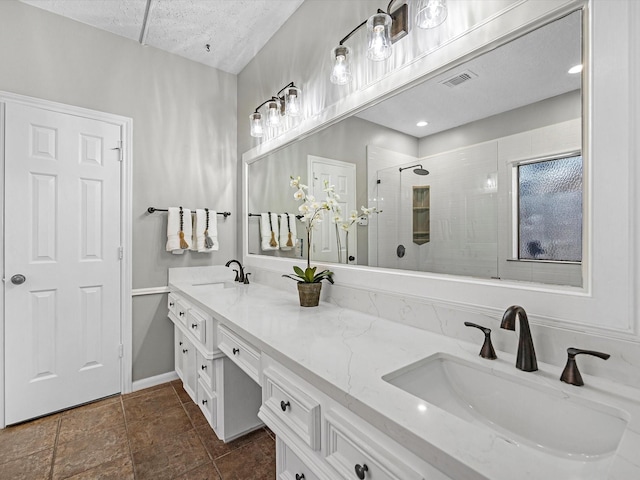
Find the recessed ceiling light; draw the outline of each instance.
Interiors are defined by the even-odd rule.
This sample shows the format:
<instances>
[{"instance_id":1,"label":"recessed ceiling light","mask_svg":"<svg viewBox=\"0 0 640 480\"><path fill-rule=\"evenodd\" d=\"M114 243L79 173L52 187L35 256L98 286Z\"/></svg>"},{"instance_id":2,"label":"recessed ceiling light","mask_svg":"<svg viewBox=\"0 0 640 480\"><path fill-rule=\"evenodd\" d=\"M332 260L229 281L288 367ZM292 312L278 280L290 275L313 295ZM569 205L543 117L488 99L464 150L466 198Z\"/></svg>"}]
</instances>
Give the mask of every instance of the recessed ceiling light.
<instances>
[{"instance_id":1,"label":"recessed ceiling light","mask_svg":"<svg viewBox=\"0 0 640 480\"><path fill-rule=\"evenodd\" d=\"M569 69L568 72L570 74L576 74L581 73L583 69L583 65L581 64L577 65L576 65Z\"/></svg>"},{"instance_id":2,"label":"recessed ceiling light","mask_svg":"<svg viewBox=\"0 0 640 480\"><path fill-rule=\"evenodd\" d=\"M427 126L428 124L428 122L426 121L420 121L416 123L416 126L421 127Z\"/></svg>"}]
</instances>

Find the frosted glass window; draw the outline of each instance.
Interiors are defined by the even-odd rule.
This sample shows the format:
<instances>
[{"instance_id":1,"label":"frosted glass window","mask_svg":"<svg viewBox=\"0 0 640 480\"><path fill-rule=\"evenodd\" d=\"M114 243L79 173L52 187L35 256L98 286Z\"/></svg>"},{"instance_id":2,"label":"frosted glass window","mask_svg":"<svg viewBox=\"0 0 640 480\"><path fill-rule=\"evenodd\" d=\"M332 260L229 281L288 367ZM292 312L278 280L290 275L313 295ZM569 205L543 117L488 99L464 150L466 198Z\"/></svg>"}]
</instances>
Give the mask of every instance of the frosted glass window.
<instances>
[{"instance_id":1,"label":"frosted glass window","mask_svg":"<svg viewBox=\"0 0 640 480\"><path fill-rule=\"evenodd\" d=\"M574 156L525 164L518 166L519 259L565 261L579 262L582 258L582 213L583 179L582 156Z\"/></svg>"}]
</instances>

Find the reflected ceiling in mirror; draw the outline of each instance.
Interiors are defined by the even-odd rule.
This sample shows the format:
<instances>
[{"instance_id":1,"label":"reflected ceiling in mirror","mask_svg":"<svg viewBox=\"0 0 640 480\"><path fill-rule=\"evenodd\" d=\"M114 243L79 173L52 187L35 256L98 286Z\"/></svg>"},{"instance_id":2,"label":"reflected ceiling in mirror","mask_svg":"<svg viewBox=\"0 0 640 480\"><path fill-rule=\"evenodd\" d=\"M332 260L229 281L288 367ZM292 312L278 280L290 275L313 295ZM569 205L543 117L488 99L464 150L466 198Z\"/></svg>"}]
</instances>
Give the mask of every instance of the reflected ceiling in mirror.
<instances>
[{"instance_id":1,"label":"reflected ceiling in mirror","mask_svg":"<svg viewBox=\"0 0 640 480\"><path fill-rule=\"evenodd\" d=\"M581 262L525 261L518 258L518 231L523 226L517 210L517 165L582 153L582 112L581 75L567 73L571 67L582 63L582 15L579 10L449 70L251 163L248 170L248 207L251 214L267 212L298 214L298 205L289 186L289 175L300 176L316 195L323 198L322 188L325 179L341 193L342 218L363 206L376 207L379 213L355 223L347 230L337 229L328 216L314 234L311 260L471 276L582 286ZM303 225L297 221L294 249L263 250L261 236L259 216L249 218L248 253L291 258L306 257ZM412 169L399 170L419 163L430 175L415 175ZM540 242L542 250L548 241L542 233Z\"/></svg>"}]
</instances>

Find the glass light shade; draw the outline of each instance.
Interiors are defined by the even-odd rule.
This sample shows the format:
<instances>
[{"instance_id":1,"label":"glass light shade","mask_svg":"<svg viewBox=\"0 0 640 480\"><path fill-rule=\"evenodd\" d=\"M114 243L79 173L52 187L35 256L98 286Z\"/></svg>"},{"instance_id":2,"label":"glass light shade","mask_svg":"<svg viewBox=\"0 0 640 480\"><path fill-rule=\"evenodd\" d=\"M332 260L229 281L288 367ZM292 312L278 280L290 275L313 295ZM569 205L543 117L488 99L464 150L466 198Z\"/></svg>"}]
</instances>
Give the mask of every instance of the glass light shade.
<instances>
[{"instance_id":1,"label":"glass light shade","mask_svg":"<svg viewBox=\"0 0 640 480\"><path fill-rule=\"evenodd\" d=\"M331 74L330 81L335 84L340 85L346 84L350 81L351 77L350 61L351 49L348 47L341 45L332 50L332 58L334 62L334 66Z\"/></svg>"},{"instance_id":2,"label":"glass light shade","mask_svg":"<svg viewBox=\"0 0 640 480\"><path fill-rule=\"evenodd\" d=\"M385 13L377 13L369 18L367 22L368 36L368 42L367 57L372 60L377 61L388 59L392 52L392 44L390 34L392 20L390 16Z\"/></svg>"},{"instance_id":3,"label":"glass light shade","mask_svg":"<svg viewBox=\"0 0 640 480\"><path fill-rule=\"evenodd\" d=\"M263 125L262 116L259 112L255 112L250 115L250 135L253 137L262 137L264 134L264 130Z\"/></svg>"},{"instance_id":4,"label":"glass light shade","mask_svg":"<svg viewBox=\"0 0 640 480\"><path fill-rule=\"evenodd\" d=\"M284 94L284 111L287 116L296 117L302 115L301 90L295 86L291 86L286 88Z\"/></svg>"},{"instance_id":5,"label":"glass light shade","mask_svg":"<svg viewBox=\"0 0 640 480\"><path fill-rule=\"evenodd\" d=\"M281 123L281 108L280 101L274 98L270 101L266 103L267 112L266 117L267 117L266 122L269 127L279 127Z\"/></svg>"},{"instance_id":6,"label":"glass light shade","mask_svg":"<svg viewBox=\"0 0 640 480\"><path fill-rule=\"evenodd\" d=\"M427 29L436 27L442 24L447 17L448 11L446 3L446 0L418 0L416 10L417 12L415 22L417 27Z\"/></svg>"}]
</instances>

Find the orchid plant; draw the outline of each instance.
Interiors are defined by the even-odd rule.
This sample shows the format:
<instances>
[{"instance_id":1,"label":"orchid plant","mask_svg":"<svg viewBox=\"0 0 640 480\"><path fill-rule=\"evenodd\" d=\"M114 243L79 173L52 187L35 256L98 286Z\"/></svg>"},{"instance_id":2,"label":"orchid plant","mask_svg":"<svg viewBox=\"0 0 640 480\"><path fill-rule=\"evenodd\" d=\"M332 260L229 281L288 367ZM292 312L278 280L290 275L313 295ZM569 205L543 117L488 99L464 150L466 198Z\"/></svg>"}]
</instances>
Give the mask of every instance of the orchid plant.
<instances>
[{"instance_id":1,"label":"orchid plant","mask_svg":"<svg viewBox=\"0 0 640 480\"><path fill-rule=\"evenodd\" d=\"M296 189L294 196L295 199L302 202L298 209L301 216L301 220L305 225L307 236L307 268L303 271L300 267L294 266L294 275L282 275L299 282L308 283L318 283L324 280L334 283L332 278L333 272L326 270L316 273L317 267L311 267L310 260L310 254L312 231L316 224L322 221L324 216L324 212L331 210L334 200L330 196L324 201L317 201L314 196L308 193L308 186L302 184L299 176L297 177L290 176L290 186Z\"/></svg>"}]
</instances>

